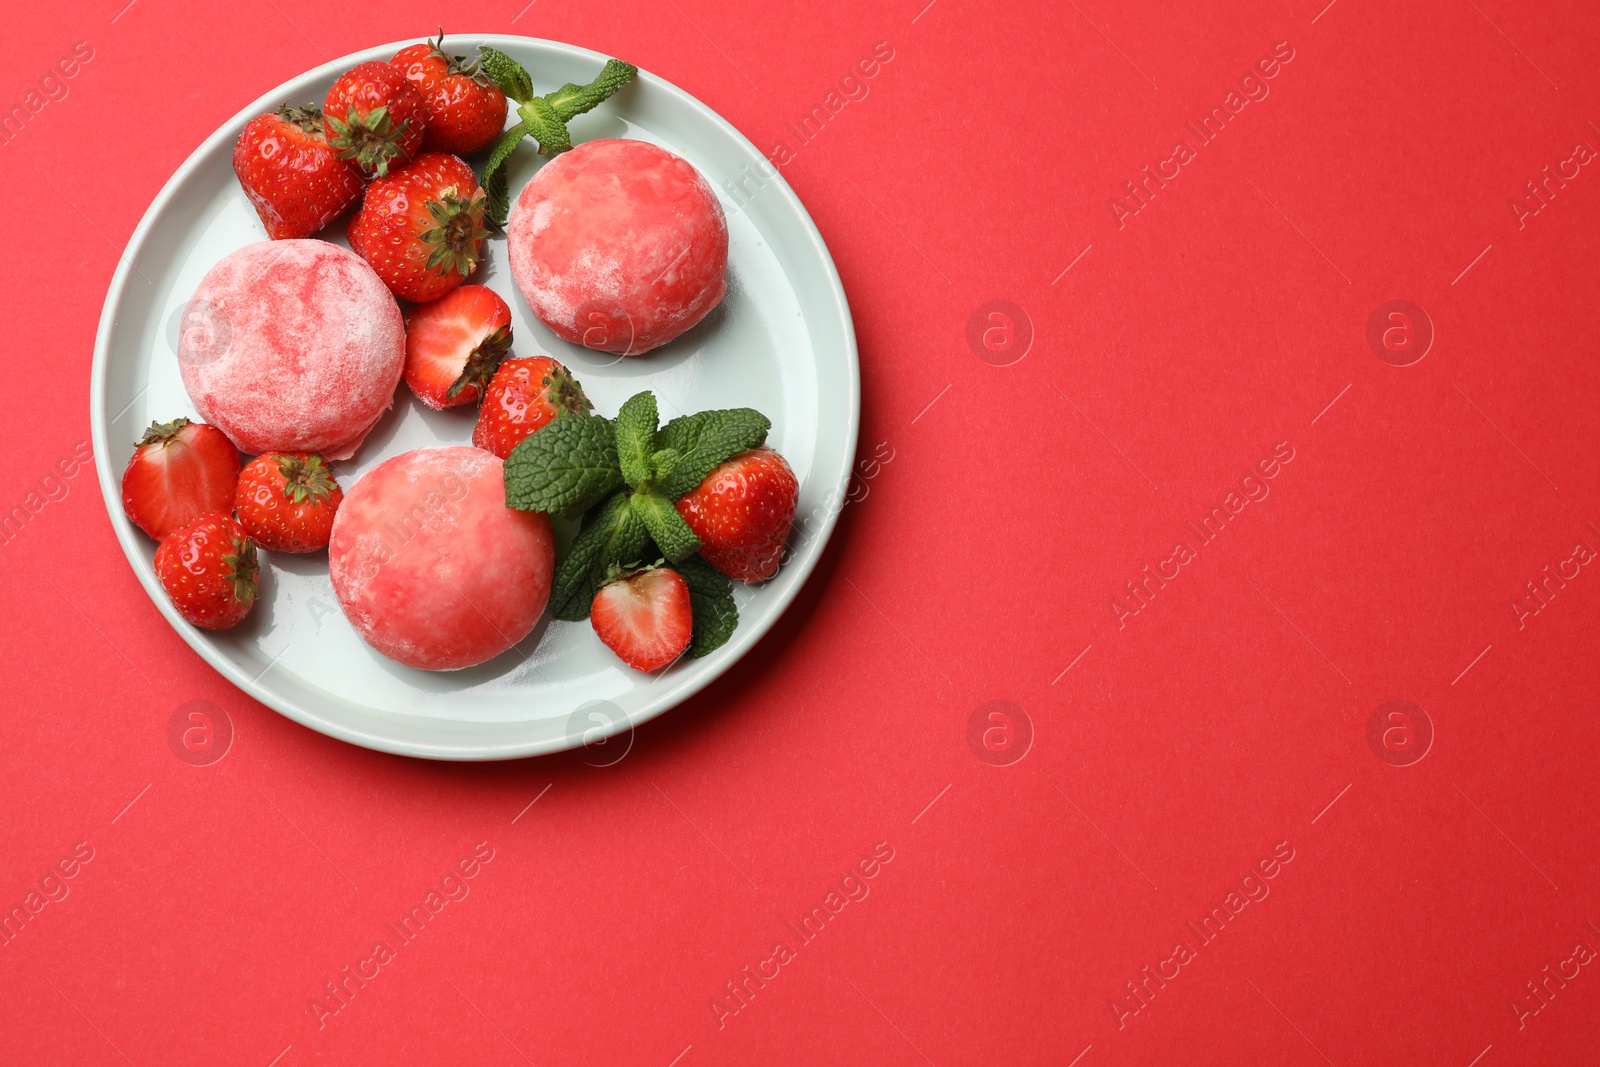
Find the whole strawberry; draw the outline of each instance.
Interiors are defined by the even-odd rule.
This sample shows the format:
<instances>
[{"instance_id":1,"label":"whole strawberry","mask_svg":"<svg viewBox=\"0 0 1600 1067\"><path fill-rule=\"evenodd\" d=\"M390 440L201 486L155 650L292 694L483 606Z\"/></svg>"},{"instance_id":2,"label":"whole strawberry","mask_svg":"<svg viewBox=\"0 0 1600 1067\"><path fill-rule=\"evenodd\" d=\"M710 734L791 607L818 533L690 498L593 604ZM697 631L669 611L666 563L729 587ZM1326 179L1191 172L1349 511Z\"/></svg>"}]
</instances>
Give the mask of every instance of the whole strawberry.
<instances>
[{"instance_id":1,"label":"whole strawberry","mask_svg":"<svg viewBox=\"0 0 1600 1067\"><path fill-rule=\"evenodd\" d=\"M592 406L578 383L564 366L550 356L506 360L502 362L485 392L472 438L472 444L505 459L526 438L547 424L563 411L579 415L588 413Z\"/></svg>"},{"instance_id":2,"label":"whole strawberry","mask_svg":"<svg viewBox=\"0 0 1600 1067\"><path fill-rule=\"evenodd\" d=\"M463 285L437 300L413 308L406 319L406 356L404 376L413 393L429 407L439 410L476 401L495 374L511 344L510 309L500 296L482 285Z\"/></svg>"},{"instance_id":3,"label":"whole strawberry","mask_svg":"<svg viewBox=\"0 0 1600 1067\"><path fill-rule=\"evenodd\" d=\"M360 200L364 177L356 165L340 157L339 151L327 142L321 109L312 103L300 108L280 107L277 112L256 117L245 126L233 153L233 168L245 194L255 208L270 238L274 240L308 238Z\"/></svg>"},{"instance_id":4,"label":"whole strawberry","mask_svg":"<svg viewBox=\"0 0 1600 1067\"><path fill-rule=\"evenodd\" d=\"M500 135L505 125L507 102L503 92L475 61L448 55L443 50L443 30L437 39L402 49L389 61L421 92L426 108L426 128L421 150L467 155L485 148Z\"/></svg>"},{"instance_id":5,"label":"whole strawberry","mask_svg":"<svg viewBox=\"0 0 1600 1067\"><path fill-rule=\"evenodd\" d=\"M354 161L366 175L384 176L390 168L412 158L419 149L426 131L426 108L420 93L396 68L376 60L359 65L340 77L331 87L324 101L329 142L344 159Z\"/></svg>"},{"instance_id":6,"label":"whole strawberry","mask_svg":"<svg viewBox=\"0 0 1600 1067\"><path fill-rule=\"evenodd\" d=\"M167 424L153 423L138 442L122 478L123 505L128 518L158 542L208 512L230 512L240 469L239 453L231 441L216 427L179 418Z\"/></svg>"},{"instance_id":7,"label":"whole strawberry","mask_svg":"<svg viewBox=\"0 0 1600 1067\"><path fill-rule=\"evenodd\" d=\"M742 582L761 582L776 573L798 502L798 481L783 456L765 445L737 455L712 470L698 486L675 503L678 511L702 543L699 553L706 561L726 575Z\"/></svg>"},{"instance_id":8,"label":"whole strawberry","mask_svg":"<svg viewBox=\"0 0 1600 1067\"><path fill-rule=\"evenodd\" d=\"M477 266L486 232L482 224L484 197L471 168L454 155L425 153L372 182L348 231L350 246L367 261L397 297L420 303L434 300L461 285Z\"/></svg>"},{"instance_id":9,"label":"whole strawberry","mask_svg":"<svg viewBox=\"0 0 1600 1067\"><path fill-rule=\"evenodd\" d=\"M257 457L245 466L239 478L235 504L240 525L259 546L273 552L308 553L328 546L333 520L344 494L321 456L313 453L275 453Z\"/></svg>"},{"instance_id":10,"label":"whole strawberry","mask_svg":"<svg viewBox=\"0 0 1600 1067\"><path fill-rule=\"evenodd\" d=\"M234 626L246 616L255 602L259 581L256 548L240 524L222 513L210 513L171 534L159 545L154 558L155 571L175 607L184 618L203 629L220 630Z\"/></svg>"},{"instance_id":11,"label":"whole strawberry","mask_svg":"<svg viewBox=\"0 0 1600 1067\"><path fill-rule=\"evenodd\" d=\"M651 672L669 665L689 647L693 631L693 616L689 590L683 578L676 571L662 567L651 567L625 573L619 570L597 591L591 606L590 621L598 637L629 666L642 672Z\"/></svg>"}]
</instances>

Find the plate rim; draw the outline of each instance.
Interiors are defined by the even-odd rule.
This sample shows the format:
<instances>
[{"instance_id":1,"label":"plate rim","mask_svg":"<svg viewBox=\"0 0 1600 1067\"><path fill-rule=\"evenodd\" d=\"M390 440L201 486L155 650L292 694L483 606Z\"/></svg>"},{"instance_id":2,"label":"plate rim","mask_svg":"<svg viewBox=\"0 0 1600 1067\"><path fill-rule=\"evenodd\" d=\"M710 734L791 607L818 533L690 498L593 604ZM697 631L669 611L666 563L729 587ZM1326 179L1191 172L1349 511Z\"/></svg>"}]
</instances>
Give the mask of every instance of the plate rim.
<instances>
[{"instance_id":1,"label":"plate rim","mask_svg":"<svg viewBox=\"0 0 1600 1067\"><path fill-rule=\"evenodd\" d=\"M140 251L179 188L219 147L233 140L245 122L292 95L296 86L340 73L361 62L383 60L415 40L404 40L373 46L330 60L275 86L227 119L190 152L151 201L124 247L107 290L95 338L90 384L91 438L99 484L111 524L129 564L151 601L193 651L241 692L279 714L317 732L366 749L432 760L477 762L528 758L582 747L566 735L547 741L463 746L399 739L335 721L278 695L252 679L176 611L144 557L146 537L134 528L121 507L120 472L110 469L105 394L115 314ZM796 216L818 257L843 330L844 351L849 372L834 401L844 400L846 427L841 468L829 473L829 489L842 497L839 505L827 507L814 541L815 549L792 564L799 572L766 617L740 626L735 646L703 675L661 693L640 710L627 713L603 733L604 738L629 731L679 705L712 684L753 649L794 602L826 550L840 514L859 445L860 413L860 371L858 346L852 315L836 264L811 215L776 166L739 129L711 107L669 80L641 69L637 77L669 95L723 133L758 166ZM461 33L450 37L492 47L533 45L602 64L607 56L579 45L524 35Z\"/></svg>"}]
</instances>

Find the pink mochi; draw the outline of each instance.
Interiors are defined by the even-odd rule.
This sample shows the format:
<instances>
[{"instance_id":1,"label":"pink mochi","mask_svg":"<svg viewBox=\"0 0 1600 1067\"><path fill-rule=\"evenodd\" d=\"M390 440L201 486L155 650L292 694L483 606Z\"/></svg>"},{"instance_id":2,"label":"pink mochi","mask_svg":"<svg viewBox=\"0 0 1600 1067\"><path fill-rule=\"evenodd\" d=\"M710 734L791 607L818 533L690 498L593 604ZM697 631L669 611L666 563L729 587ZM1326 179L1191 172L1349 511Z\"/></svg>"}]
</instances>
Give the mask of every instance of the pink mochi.
<instances>
[{"instance_id":1,"label":"pink mochi","mask_svg":"<svg viewBox=\"0 0 1600 1067\"><path fill-rule=\"evenodd\" d=\"M546 514L509 509L505 503L502 461L487 451L465 446L422 448L391 458L362 476L347 492L335 517L329 549L331 582L345 615L370 646L398 663L425 670L454 670L482 663L512 647L531 632L547 604L554 572L554 536Z\"/></svg>"},{"instance_id":2,"label":"pink mochi","mask_svg":"<svg viewBox=\"0 0 1600 1067\"><path fill-rule=\"evenodd\" d=\"M680 156L637 140L604 139L584 143L547 163L523 189L514 206L508 232L509 262L517 286L538 317L564 340L613 354L640 355L672 340L697 324L726 294L728 227L716 195L698 171Z\"/></svg>"},{"instance_id":3,"label":"pink mochi","mask_svg":"<svg viewBox=\"0 0 1600 1067\"><path fill-rule=\"evenodd\" d=\"M392 401L404 364L405 335L402 315L386 285L358 255L328 242L307 239L259 242L230 253L206 274L186 309L178 354L182 380L201 418L221 429L244 453L256 454L280 451L311 451L337 461L351 457Z\"/></svg>"}]
</instances>

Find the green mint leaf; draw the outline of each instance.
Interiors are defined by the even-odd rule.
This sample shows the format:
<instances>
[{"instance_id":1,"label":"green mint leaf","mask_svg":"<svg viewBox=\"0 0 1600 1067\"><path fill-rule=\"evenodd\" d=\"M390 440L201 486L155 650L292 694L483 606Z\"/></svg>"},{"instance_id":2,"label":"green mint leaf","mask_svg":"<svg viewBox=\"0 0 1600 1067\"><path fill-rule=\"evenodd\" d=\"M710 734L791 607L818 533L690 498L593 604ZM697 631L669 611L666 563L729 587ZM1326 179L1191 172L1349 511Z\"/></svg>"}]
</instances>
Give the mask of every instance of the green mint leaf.
<instances>
[{"instance_id":1,"label":"green mint leaf","mask_svg":"<svg viewBox=\"0 0 1600 1067\"><path fill-rule=\"evenodd\" d=\"M530 76L517 62L502 52L487 46L480 46L480 55L483 68L506 95L518 103L524 103L534 96Z\"/></svg>"},{"instance_id":2,"label":"green mint leaf","mask_svg":"<svg viewBox=\"0 0 1600 1067\"><path fill-rule=\"evenodd\" d=\"M670 474L662 474L656 489L673 502L697 487L712 470L727 459L764 443L771 424L765 416L753 409L739 408L706 411L674 419L661 429L656 442L660 450L675 449L680 455Z\"/></svg>"},{"instance_id":3,"label":"green mint leaf","mask_svg":"<svg viewBox=\"0 0 1600 1067\"><path fill-rule=\"evenodd\" d=\"M666 559L676 562L700 549L700 541L676 509L672 501L652 491L634 493L630 501L631 509L639 518Z\"/></svg>"},{"instance_id":4,"label":"green mint leaf","mask_svg":"<svg viewBox=\"0 0 1600 1067\"><path fill-rule=\"evenodd\" d=\"M607 567L614 563L632 563L642 558L649 543L648 534L641 520L631 511L627 492L617 492L592 509L586 517L582 529L558 567L552 586L551 609L554 617L568 621L579 621L588 617L594 596L603 580Z\"/></svg>"},{"instance_id":5,"label":"green mint leaf","mask_svg":"<svg viewBox=\"0 0 1600 1067\"><path fill-rule=\"evenodd\" d=\"M520 443L505 462L505 499L511 508L566 514L581 513L606 495L621 487L624 481L617 465L614 430L611 421L597 416L578 416L564 413Z\"/></svg>"},{"instance_id":6,"label":"green mint leaf","mask_svg":"<svg viewBox=\"0 0 1600 1067\"><path fill-rule=\"evenodd\" d=\"M506 225L509 208L508 179L504 165L514 149L529 132L525 124L519 123L504 133L494 147L483 169L481 183L486 195L485 216L502 228Z\"/></svg>"},{"instance_id":7,"label":"green mint leaf","mask_svg":"<svg viewBox=\"0 0 1600 1067\"><path fill-rule=\"evenodd\" d=\"M543 97L535 97L517 108L523 124L536 139L541 153L553 156L572 148L569 132L559 116Z\"/></svg>"},{"instance_id":8,"label":"green mint leaf","mask_svg":"<svg viewBox=\"0 0 1600 1067\"><path fill-rule=\"evenodd\" d=\"M638 70L634 65L615 59L608 59L599 75L589 84L580 86L574 83L569 83L543 97L563 123L578 115L590 110L619 90L636 76Z\"/></svg>"},{"instance_id":9,"label":"green mint leaf","mask_svg":"<svg viewBox=\"0 0 1600 1067\"><path fill-rule=\"evenodd\" d=\"M704 656L724 644L737 628L738 614L730 580L698 556L690 556L672 565L684 579L689 589L693 619L693 633L687 654L692 657Z\"/></svg>"},{"instance_id":10,"label":"green mint leaf","mask_svg":"<svg viewBox=\"0 0 1600 1067\"><path fill-rule=\"evenodd\" d=\"M655 439L658 426L658 407L653 393L648 390L637 394L623 404L616 419L616 447L621 471L630 486L637 489L652 477L650 460L655 448Z\"/></svg>"},{"instance_id":11,"label":"green mint leaf","mask_svg":"<svg viewBox=\"0 0 1600 1067\"><path fill-rule=\"evenodd\" d=\"M681 459L681 455L675 448L664 448L650 455L649 464L654 478L663 478L671 474Z\"/></svg>"},{"instance_id":12,"label":"green mint leaf","mask_svg":"<svg viewBox=\"0 0 1600 1067\"><path fill-rule=\"evenodd\" d=\"M594 597L598 590L601 581L591 573L585 573L582 581L565 593L552 592L548 605L553 618L564 621L575 622L583 621L589 618Z\"/></svg>"}]
</instances>

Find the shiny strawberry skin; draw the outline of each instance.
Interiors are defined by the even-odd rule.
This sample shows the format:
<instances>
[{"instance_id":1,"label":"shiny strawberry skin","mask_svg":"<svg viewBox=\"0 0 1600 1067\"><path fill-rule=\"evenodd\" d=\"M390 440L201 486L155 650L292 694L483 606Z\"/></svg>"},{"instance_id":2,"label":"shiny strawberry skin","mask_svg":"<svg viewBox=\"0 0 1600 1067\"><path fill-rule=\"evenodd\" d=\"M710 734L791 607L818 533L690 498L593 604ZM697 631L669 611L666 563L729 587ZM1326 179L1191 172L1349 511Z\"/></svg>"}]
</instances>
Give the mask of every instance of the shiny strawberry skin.
<instances>
[{"instance_id":1,"label":"shiny strawberry skin","mask_svg":"<svg viewBox=\"0 0 1600 1067\"><path fill-rule=\"evenodd\" d=\"M421 150L467 155L482 150L494 142L504 129L507 112L507 98L495 83L474 64L466 64L442 51L442 36L439 41L417 44L403 49L389 61L419 90L427 110L427 124Z\"/></svg>"},{"instance_id":2,"label":"shiny strawberry skin","mask_svg":"<svg viewBox=\"0 0 1600 1067\"><path fill-rule=\"evenodd\" d=\"M179 418L168 424L152 424L138 444L122 478L124 513L146 534L159 541L208 512L230 512L240 468L239 453L231 441L216 427Z\"/></svg>"},{"instance_id":3,"label":"shiny strawberry skin","mask_svg":"<svg viewBox=\"0 0 1600 1067\"><path fill-rule=\"evenodd\" d=\"M328 546L335 515L344 494L321 456L311 453L275 453L257 457L247 464L239 476L235 504L240 524L261 549L291 553L310 553Z\"/></svg>"},{"instance_id":4,"label":"shiny strawberry skin","mask_svg":"<svg viewBox=\"0 0 1600 1067\"><path fill-rule=\"evenodd\" d=\"M259 586L257 550L240 524L223 513L210 513L169 535L157 549L154 559L155 571L175 607L186 620L203 629L223 630L238 624L248 614L255 601Z\"/></svg>"},{"instance_id":5,"label":"shiny strawberry skin","mask_svg":"<svg viewBox=\"0 0 1600 1067\"><path fill-rule=\"evenodd\" d=\"M591 606L590 621L600 640L631 667L644 672L655 672L676 660L688 646L692 637L693 617L687 584L678 572L664 568L649 568L608 582L597 592Z\"/></svg>"},{"instance_id":6,"label":"shiny strawberry skin","mask_svg":"<svg viewBox=\"0 0 1600 1067\"><path fill-rule=\"evenodd\" d=\"M677 510L701 541L700 556L727 576L748 583L766 580L776 573L798 502L798 481L782 455L764 445L735 456L711 471L698 487L677 501Z\"/></svg>"},{"instance_id":7,"label":"shiny strawberry skin","mask_svg":"<svg viewBox=\"0 0 1600 1067\"><path fill-rule=\"evenodd\" d=\"M413 308L406 318L406 346L405 379L415 395L434 410L475 402L494 376L511 344L511 311L503 299L487 287L469 284L459 287L439 299Z\"/></svg>"},{"instance_id":8,"label":"shiny strawberry skin","mask_svg":"<svg viewBox=\"0 0 1600 1067\"><path fill-rule=\"evenodd\" d=\"M370 182L361 207L347 229L351 247L362 256L398 297L419 303L435 300L461 285L477 266L486 232L482 225L483 195L472 169L457 157L445 154L426 153Z\"/></svg>"},{"instance_id":9,"label":"shiny strawberry skin","mask_svg":"<svg viewBox=\"0 0 1600 1067\"><path fill-rule=\"evenodd\" d=\"M342 158L326 141L319 108L282 108L277 112L252 118L241 134L233 154L233 167L245 194L255 208L271 240L309 238L360 200L364 180L358 167Z\"/></svg>"},{"instance_id":10,"label":"shiny strawberry skin","mask_svg":"<svg viewBox=\"0 0 1600 1067\"><path fill-rule=\"evenodd\" d=\"M526 438L547 424L563 411L581 415L590 411L592 407L581 387L562 364L548 356L504 360L486 389L472 438L473 445L504 459Z\"/></svg>"},{"instance_id":11,"label":"shiny strawberry skin","mask_svg":"<svg viewBox=\"0 0 1600 1067\"><path fill-rule=\"evenodd\" d=\"M369 61L343 74L331 87L323 103L329 142L366 174L382 176L417 155L426 132L427 110L420 92L400 71L382 61Z\"/></svg>"}]
</instances>

